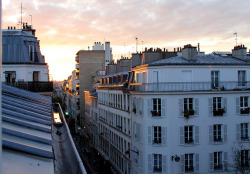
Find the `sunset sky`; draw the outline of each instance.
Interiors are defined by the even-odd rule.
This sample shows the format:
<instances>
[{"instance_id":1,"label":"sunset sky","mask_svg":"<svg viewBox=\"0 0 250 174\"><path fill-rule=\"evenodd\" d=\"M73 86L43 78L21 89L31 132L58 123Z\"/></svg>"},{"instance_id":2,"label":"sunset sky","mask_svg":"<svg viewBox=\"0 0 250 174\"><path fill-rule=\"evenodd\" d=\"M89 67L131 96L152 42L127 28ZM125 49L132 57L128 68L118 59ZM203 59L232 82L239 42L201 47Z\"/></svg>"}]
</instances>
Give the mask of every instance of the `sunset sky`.
<instances>
[{"instance_id":1,"label":"sunset sky","mask_svg":"<svg viewBox=\"0 0 250 174\"><path fill-rule=\"evenodd\" d=\"M200 43L202 52L210 53L213 51L231 51L235 43L235 37L234 33L238 32L238 44L243 44L250 49L250 0L164 0L21 0L2 0L2 26L4 30L9 26L15 26L20 28L20 13L21 1L24 9L23 21L30 24L32 15L32 24L36 31L36 35L40 41L41 51L49 65L50 74L52 74L54 80L62 80L67 78L75 68L75 55L79 49L86 49L96 41L104 43L104 41L110 41L113 49L114 58L120 58L121 55L128 56L130 52L135 52L135 37L138 37L138 50L142 51L142 40L143 42L143 47L154 47L167 48L170 52L175 47L183 47L184 44L189 44L196 45Z\"/></svg>"}]
</instances>

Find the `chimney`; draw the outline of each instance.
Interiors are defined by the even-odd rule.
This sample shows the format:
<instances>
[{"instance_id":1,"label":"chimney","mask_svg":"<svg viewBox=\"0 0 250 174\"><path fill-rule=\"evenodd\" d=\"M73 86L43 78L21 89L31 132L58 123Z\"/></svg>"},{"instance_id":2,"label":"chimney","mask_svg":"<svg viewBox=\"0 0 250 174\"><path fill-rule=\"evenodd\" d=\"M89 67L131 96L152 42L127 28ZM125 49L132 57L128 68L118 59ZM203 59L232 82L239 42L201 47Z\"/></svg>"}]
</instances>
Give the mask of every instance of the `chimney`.
<instances>
[{"instance_id":1,"label":"chimney","mask_svg":"<svg viewBox=\"0 0 250 174\"><path fill-rule=\"evenodd\" d=\"M247 60L247 51L246 53L247 48L243 45L238 45L237 47L236 45L232 51L232 57L235 58L245 61Z\"/></svg>"},{"instance_id":2,"label":"chimney","mask_svg":"<svg viewBox=\"0 0 250 174\"><path fill-rule=\"evenodd\" d=\"M198 55L200 52L200 44L198 42Z\"/></svg>"},{"instance_id":3,"label":"chimney","mask_svg":"<svg viewBox=\"0 0 250 174\"><path fill-rule=\"evenodd\" d=\"M174 52L176 52L176 48L174 48Z\"/></svg>"},{"instance_id":4,"label":"chimney","mask_svg":"<svg viewBox=\"0 0 250 174\"><path fill-rule=\"evenodd\" d=\"M187 45L186 44L182 50L182 57L186 60L197 60L197 47L194 47L190 44Z\"/></svg>"}]
</instances>

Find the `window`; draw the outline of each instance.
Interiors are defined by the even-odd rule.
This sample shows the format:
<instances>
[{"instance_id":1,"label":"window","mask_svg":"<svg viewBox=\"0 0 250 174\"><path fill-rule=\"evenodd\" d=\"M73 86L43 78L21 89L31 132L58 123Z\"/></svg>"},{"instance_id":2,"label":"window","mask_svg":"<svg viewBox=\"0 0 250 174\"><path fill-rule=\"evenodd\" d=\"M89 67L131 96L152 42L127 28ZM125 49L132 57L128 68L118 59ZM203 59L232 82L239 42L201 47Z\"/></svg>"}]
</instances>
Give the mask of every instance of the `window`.
<instances>
[{"instance_id":1,"label":"window","mask_svg":"<svg viewBox=\"0 0 250 174\"><path fill-rule=\"evenodd\" d=\"M240 99L240 114L249 114L248 100L248 96L241 96Z\"/></svg>"},{"instance_id":2,"label":"window","mask_svg":"<svg viewBox=\"0 0 250 174\"><path fill-rule=\"evenodd\" d=\"M185 126L184 129L184 140L185 144L187 144L194 143L193 136L193 126Z\"/></svg>"},{"instance_id":3,"label":"window","mask_svg":"<svg viewBox=\"0 0 250 174\"><path fill-rule=\"evenodd\" d=\"M185 172L193 172L194 170L194 155L192 154L185 154Z\"/></svg>"},{"instance_id":4,"label":"window","mask_svg":"<svg viewBox=\"0 0 250 174\"><path fill-rule=\"evenodd\" d=\"M153 137L154 135L153 140L153 144L160 144L162 139L162 137L161 133L162 135L161 128L160 126L156 126L154 127L153 128L153 132L154 130Z\"/></svg>"},{"instance_id":5,"label":"window","mask_svg":"<svg viewBox=\"0 0 250 174\"><path fill-rule=\"evenodd\" d=\"M34 61L34 46L32 45L28 45L29 53L30 61Z\"/></svg>"},{"instance_id":6,"label":"window","mask_svg":"<svg viewBox=\"0 0 250 174\"><path fill-rule=\"evenodd\" d=\"M219 71L211 71L211 86L213 89L217 89L219 86Z\"/></svg>"},{"instance_id":7,"label":"window","mask_svg":"<svg viewBox=\"0 0 250 174\"><path fill-rule=\"evenodd\" d=\"M241 167L245 168L246 170L249 166L249 150L241 150Z\"/></svg>"},{"instance_id":8,"label":"window","mask_svg":"<svg viewBox=\"0 0 250 174\"><path fill-rule=\"evenodd\" d=\"M220 124L216 125L213 125L213 138L214 142L222 142L222 125L218 125Z\"/></svg>"},{"instance_id":9,"label":"window","mask_svg":"<svg viewBox=\"0 0 250 174\"><path fill-rule=\"evenodd\" d=\"M223 169L222 160L222 152L214 152L214 170L222 170Z\"/></svg>"},{"instance_id":10,"label":"window","mask_svg":"<svg viewBox=\"0 0 250 174\"><path fill-rule=\"evenodd\" d=\"M220 97L213 97L213 115L216 116L222 116L225 111L223 107L222 109L222 98Z\"/></svg>"},{"instance_id":11,"label":"window","mask_svg":"<svg viewBox=\"0 0 250 174\"><path fill-rule=\"evenodd\" d=\"M162 172L162 155L160 154L154 154L154 166L153 171L156 172Z\"/></svg>"},{"instance_id":12,"label":"window","mask_svg":"<svg viewBox=\"0 0 250 174\"><path fill-rule=\"evenodd\" d=\"M249 141L248 130L248 123L242 123L240 124L241 130L241 140L244 141Z\"/></svg>"},{"instance_id":13,"label":"window","mask_svg":"<svg viewBox=\"0 0 250 174\"><path fill-rule=\"evenodd\" d=\"M193 99L194 98L184 98L184 117L189 117L190 115L194 115Z\"/></svg>"},{"instance_id":14,"label":"window","mask_svg":"<svg viewBox=\"0 0 250 174\"><path fill-rule=\"evenodd\" d=\"M245 86L246 84L246 71L242 70L241 70L239 71L238 72L238 86Z\"/></svg>"},{"instance_id":15,"label":"window","mask_svg":"<svg viewBox=\"0 0 250 174\"><path fill-rule=\"evenodd\" d=\"M154 98L153 101L153 110L150 112L152 112L152 116L161 116L161 99L159 98Z\"/></svg>"}]
</instances>

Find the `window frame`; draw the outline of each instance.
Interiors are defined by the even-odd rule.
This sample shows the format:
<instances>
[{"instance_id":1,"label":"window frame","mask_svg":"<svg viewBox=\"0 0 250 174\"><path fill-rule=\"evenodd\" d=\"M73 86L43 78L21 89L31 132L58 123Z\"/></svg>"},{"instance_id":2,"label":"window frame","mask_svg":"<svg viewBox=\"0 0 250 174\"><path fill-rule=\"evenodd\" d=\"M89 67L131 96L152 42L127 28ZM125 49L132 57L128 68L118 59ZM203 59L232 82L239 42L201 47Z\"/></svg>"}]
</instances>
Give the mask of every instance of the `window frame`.
<instances>
[{"instance_id":1,"label":"window frame","mask_svg":"<svg viewBox=\"0 0 250 174\"><path fill-rule=\"evenodd\" d=\"M213 158L214 162L213 160L214 165L214 169L215 171L218 170L223 170L223 162L222 164L223 161L222 156L222 152L214 152L214 160Z\"/></svg>"},{"instance_id":2,"label":"window frame","mask_svg":"<svg viewBox=\"0 0 250 174\"><path fill-rule=\"evenodd\" d=\"M154 144L161 144L162 142L162 130L161 126L153 126L153 141L152 139L153 143Z\"/></svg>"},{"instance_id":3,"label":"window frame","mask_svg":"<svg viewBox=\"0 0 250 174\"><path fill-rule=\"evenodd\" d=\"M188 125L190 126L184 126L184 144L194 144L194 126L192 125Z\"/></svg>"},{"instance_id":4,"label":"window frame","mask_svg":"<svg viewBox=\"0 0 250 174\"><path fill-rule=\"evenodd\" d=\"M238 70L238 86L241 87L245 87L246 85L246 70Z\"/></svg>"},{"instance_id":5,"label":"window frame","mask_svg":"<svg viewBox=\"0 0 250 174\"><path fill-rule=\"evenodd\" d=\"M163 164L162 154L153 154L153 171L156 172L162 172L162 168Z\"/></svg>"},{"instance_id":6,"label":"window frame","mask_svg":"<svg viewBox=\"0 0 250 174\"><path fill-rule=\"evenodd\" d=\"M190 154L185 154L184 157L184 171L188 173L189 172L194 172L194 154L192 153L188 153Z\"/></svg>"},{"instance_id":7,"label":"window frame","mask_svg":"<svg viewBox=\"0 0 250 174\"><path fill-rule=\"evenodd\" d=\"M153 117L161 117L162 115L162 99L160 98L152 98L152 111L151 112Z\"/></svg>"},{"instance_id":8,"label":"window frame","mask_svg":"<svg viewBox=\"0 0 250 174\"><path fill-rule=\"evenodd\" d=\"M222 131L222 124L214 124L213 127L213 141L216 142L223 142Z\"/></svg>"},{"instance_id":9,"label":"window frame","mask_svg":"<svg viewBox=\"0 0 250 174\"><path fill-rule=\"evenodd\" d=\"M240 132L241 138L240 136L241 140L242 141L249 141L249 132L248 134L249 128L248 123L241 123L240 126Z\"/></svg>"},{"instance_id":10,"label":"window frame","mask_svg":"<svg viewBox=\"0 0 250 174\"><path fill-rule=\"evenodd\" d=\"M214 89L218 89L219 87L219 71L211 71L211 88Z\"/></svg>"},{"instance_id":11,"label":"window frame","mask_svg":"<svg viewBox=\"0 0 250 174\"><path fill-rule=\"evenodd\" d=\"M249 108L248 103L249 97L247 96L240 96L240 106L239 104L240 110L240 114L249 114Z\"/></svg>"},{"instance_id":12,"label":"window frame","mask_svg":"<svg viewBox=\"0 0 250 174\"><path fill-rule=\"evenodd\" d=\"M250 160L249 154L249 150L241 150L240 156L241 155L240 159L240 163L241 167L244 167L242 168L248 169L249 167L249 158Z\"/></svg>"}]
</instances>

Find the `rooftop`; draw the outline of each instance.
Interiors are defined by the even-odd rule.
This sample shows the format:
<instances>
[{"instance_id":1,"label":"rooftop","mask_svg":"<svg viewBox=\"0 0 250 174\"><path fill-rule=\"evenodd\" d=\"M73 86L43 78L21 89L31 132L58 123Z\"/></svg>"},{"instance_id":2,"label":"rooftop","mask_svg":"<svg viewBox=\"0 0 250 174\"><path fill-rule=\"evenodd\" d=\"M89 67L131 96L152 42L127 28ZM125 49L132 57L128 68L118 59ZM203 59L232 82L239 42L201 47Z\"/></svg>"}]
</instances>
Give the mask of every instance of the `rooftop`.
<instances>
[{"instance_id":1,"label":"rooftop","mask_svg":"<svg viewBox=\"0 0 250 174\"><path fill-rule=\"evenodd\" d=\"M3 173L34 173L38 174L47 173L54 173L53 153L52 148L51 125L51 100L49 97L4 85L2 85L2 125L3 165Z\"/></svg>"},{"instance_id":2,"label":"rooftop","mask_svg":"<svg viewBox=\"0 0 250 174\"><path fill-rule=\"evenodd\" d=\"M211 54L207 54L209 55L197 55L197 60L186 60L181 56L177 56L169 58L156 61L149 63L149 66L154 66L173 65L245 65L249 66L250 64L249 59L250 61L250 57L248 55L248 61L245 61L234 58L231 56L223 56Z\"/></svg>"}]
</instances>

